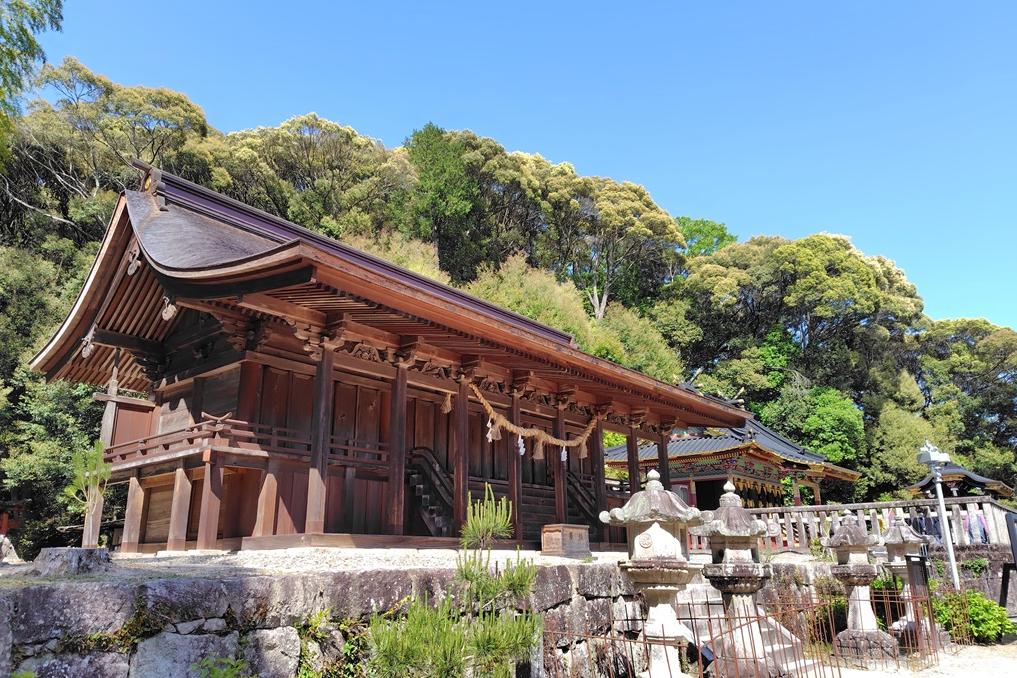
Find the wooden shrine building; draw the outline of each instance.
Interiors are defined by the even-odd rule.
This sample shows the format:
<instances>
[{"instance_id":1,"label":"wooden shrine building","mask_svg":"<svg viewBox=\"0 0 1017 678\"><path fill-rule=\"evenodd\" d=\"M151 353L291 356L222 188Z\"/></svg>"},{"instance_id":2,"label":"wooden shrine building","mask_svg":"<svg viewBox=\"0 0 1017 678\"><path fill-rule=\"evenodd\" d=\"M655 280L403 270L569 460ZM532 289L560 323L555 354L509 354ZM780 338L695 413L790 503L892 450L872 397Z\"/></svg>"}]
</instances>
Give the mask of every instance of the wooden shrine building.
<instances>
[{"instance_id":1,"label":"wooden shrine building","mask_svg":"<svg viewBox=\"0 0 1017 678\"><path fill-rule=\"evenodd\" d=\"M672 436L667 446L668 464L670 470L671 488L690 504L704 510L717 509L725 482L732 480L747 507L756 508L784 506L785 500L782 482L785 477L792 480L792 494L795 504L802 504L801 489L808 488L812 504L821 504L820 483L832 480L855 482L862 474L833 464L820 456L750 418L743 427L719 430L698 430ZM639 447L638 455L641 472L660 465L656 444L644 444ZM608 467L625 468L629 465L627 445L609 448L605 453Z\"/></svg>"},{"instance_id":2,"label":"wooden shrine building","mask_svg":"<svg viewBox=\"0 0 1017 678\"><path fill-rule=\"evenodd\" d=\"M95 384L107 406L102 435L115 482L129 484L121 550L136 551L324 545L447 544L465 517L468 492L481 493L485 482L513 502L516 539L533 544L545 523L589 524L594 541L603 534L596 515L608 505L601 440L604 429L658 442L662 454L674 426L743 426L748 413L685 388L667 384L579 351L569 336L159 170L141 165L143 189L122 194L95 262L68 317L31 365L48 377ZM544 453L527 438L521 456L515 434L487 440L485 404L510 422L568 439L592 430L587 446ZM86 523L85 542L95 541L94 516Z\"/></svg>"}]
</instances>

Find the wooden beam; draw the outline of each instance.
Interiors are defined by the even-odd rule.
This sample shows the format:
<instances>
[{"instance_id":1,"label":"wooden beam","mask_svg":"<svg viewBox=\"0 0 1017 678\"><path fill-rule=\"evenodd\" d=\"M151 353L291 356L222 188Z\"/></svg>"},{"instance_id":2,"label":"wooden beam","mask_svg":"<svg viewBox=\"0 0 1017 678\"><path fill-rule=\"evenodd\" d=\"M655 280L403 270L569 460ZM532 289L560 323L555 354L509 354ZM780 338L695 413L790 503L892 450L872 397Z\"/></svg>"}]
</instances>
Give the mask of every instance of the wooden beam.
<instances>
[{"instance_id":1,"label":"wooden beam","mask_svg":"<svg viewBox=\"0 0 1017 678\"><path fill-rule=\"evenodd\" d=\"M459 382L459 386L453 409L454 455L453 484L453 518L456 531L460 530L466 519L468 496L469 452L469 378L463 377Z\"/></svg>"},{"instance_id":2,"label":"wooden beam","mask_svg":"<svg viewBox=\"0 0 1017 678\"><path fill-rule=\"evenodd\" d=\"M311 454L308 481L306 518L304 533L324 533L325 520L328 461L330 449L334 394L335 390L333 380L334 352L325 348L317 366L314 383L311 428Z\"/></svg>"},{"instance_id":3,"label":"wooden beam","mask_svg":"<svg viewBox=\"0 0 1017 678\"><path fill-rule=\"evenodd\" d=\"M628 431L626 440L627 450L627 455L630 495L640 490L640 467L639 460L638 439L636 429L630 426Z\"/></svg>"},{"instance_id":4,"label":"wooden beam","mask_svg":"<svg viewBox=\"0 0 1017 678\"><path fill-rule=\"evenodd\" d=\"M144 508L145 492L141 485L137 472L128 479L128 493L127 497L121 547L121 553L138 553L141 536L141 524Z\"/></svg>"},{"instance_id":5,"label":"wooden beam","mask_svg":"<svg viewBox=\"0 0 1017 678\"><path fill-rule=\"evenodd\" d=\"M285 319L290 319L311 324L323 328L327 323L327 314L291 302L275 298L265 293L244 294L237 298L236 305L240 307Z\"/></svg>"},{"instance_id":6,"label":"wooden beam","mask_svg":"<svg viewBox=\"0 0 1017 678\"><path fill-rule=\"evenodd\" d=\"M671 486L668 444L670 440L670 431L661 434L657 442L658 462L658 470L660 474L660 481L666 490L670 490Z\"/></svg>"},{"instance_id":7,"label":"wooden beam","mask_svg":"<svg viewBox=\"0 0 1017 678\"><path fill-rule=\"evenodd\" d=\"M552 467L555 501L555 514L557 523L568 523L567 500L567 484L566 480L567 466L567 461L561 459L560 450L546 450L548 461ZM560 406L557 411L554 427L554 436L561 439L566 439L564 408Z\"/></svg>"},{"instance_id":8,"label":"wooden beam","mask_svg":"<svg viewBox=\"0 0 1017 678\"><path fill-rule=\"evenodd\" d=\"M91 332L91 343L98 345L135 351L154 356L160 356L164 354L164 349L161 343L142 338L96 327Z\"/></svg>"},{"instance_id":9,"label":"wooden beam","mask_svg":"<svg viewBox=\"0 0 1017 678\"><path fill-rule=\"evenodd\" d=\"M186 547L186 542L192 485L182 462L175 470L173 492L171 500L169 526L166 550L171 551L183 551Z\"/></svg>"},{"instance_id":10,"label":"wooden beam","mask_svg":"<svg viewBox=\"0 0 1017 678\"><path fill-rule=\"evenodd\" d=\"M404 531L406 480L407 383L408 364L400 364L396 369L396 375L392 383L390 398L389 441L388 508L388 533L394 535L402 535Z\"/></svg>"},{"instance_id":11,"label":"wooden beam","mask_svg":"<svg viewBox=\"0 0 1017 678\"><path fill-rule=\"evenodd\" d=\"M213 550L217 548L219 521L223 491L224 467L219 463L215 455L211 454L204 465L204 470L197 539L197 550Z\"/></svg>"},{"instance_id":12,"label":"wooden beam","mask_svg":"<svg viewBox=\"0 0 1017 678\"><path fill-rule=\"evenodd\" d=\"M518 452L516 438L507 432L503 432L504 446L508 455L508 498L512 507L512 515L513 535L516 540L521 540L523 536L522 513L522 477L521 468L522 458ZM521 389L513 388L511 394L509 417L510 422L519 426L521 418L520 403Z\"/></svg>"}]
</instances>

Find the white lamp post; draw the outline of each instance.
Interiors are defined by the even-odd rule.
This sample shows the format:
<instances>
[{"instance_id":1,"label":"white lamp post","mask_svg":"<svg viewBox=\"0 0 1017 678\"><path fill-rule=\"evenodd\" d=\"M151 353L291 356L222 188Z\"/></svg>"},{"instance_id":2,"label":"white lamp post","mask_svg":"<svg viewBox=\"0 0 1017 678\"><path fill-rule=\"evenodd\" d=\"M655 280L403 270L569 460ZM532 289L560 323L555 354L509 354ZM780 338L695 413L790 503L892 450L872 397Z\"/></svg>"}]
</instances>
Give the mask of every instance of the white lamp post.
<instances>
[{"instance_id":1,"label":"white lamp post","mask_svg":"<svg viewBox=\"0 0 1017 678\"><path fill-rule=\"evenodd\" d=\"M942 490L942 468L950 462L950 455L941 451L927 439L919 451L918 458L919 463L929 466L933 474L939 510L939 520L946 547L953 583L956 590L960 591L960 581L952 541L952 531L948 522L944 496Z\"/></svg>"}]
</instances>

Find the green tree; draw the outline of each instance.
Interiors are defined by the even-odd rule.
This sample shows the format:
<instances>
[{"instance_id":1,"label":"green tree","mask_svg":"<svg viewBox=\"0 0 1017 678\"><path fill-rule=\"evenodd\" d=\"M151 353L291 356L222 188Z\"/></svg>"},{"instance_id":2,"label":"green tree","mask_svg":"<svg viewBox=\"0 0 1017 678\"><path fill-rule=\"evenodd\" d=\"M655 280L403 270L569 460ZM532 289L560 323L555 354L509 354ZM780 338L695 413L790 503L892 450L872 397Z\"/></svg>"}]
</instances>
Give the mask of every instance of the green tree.
<instances>
[{"instance_id":1,"label":"green tree","mask_svg":"<svg viewBox=\"0 0 1017 678\"><path fill-rule=\"evenodd\" d=\"M5 159L7 152L7 141L13 127L11 120L18 112L18 98L30 83L36 65L45 58L44 52L35 35L48 29L60 30L62 19L62 0L0 0L0 162Z\"/></svg>"},{"instance_id":2,"label":"green tree","mask_svg":"<svg viewBox=\"0 0 1017 678\"><path fill-rule=\"evenodd\" d=\"M684 216L677 218L677 224L686 242L685 256L689 258L707 256L737 241L736 237L728 231L724 224L705 219L697 219Z\"/></svg>"},{"instance_id":3,"label":"green tree","mask_svg":"<svg viewBox=\"0 0 1017 678\"><path fill-rule=\"evenodd\" d=\"M679 250L685 243L674 219L656 204L642 186L629 182L618 182L608 179L596 179L595 184L594 203L596 212L585 238L585 246L576 253L577 258L572 267L574 281L585 292L595 318L603 319L609 302L615 298L631 305L647 296L658 294L667 272L672 269Z\"/></svg>"},{"instance_id":4,"label":"green tree","mask_svg":"<svg viewBox=\"0 0 1017 678\"><path fill-rule=\"evenodd\" d=\"M857 468L865 449L864 430L862 413L852 400L837 390L827 387L810 387L799 378L788 382L781 390L779 397L760 408L759 417L765 424L789 436L814 452L822 455L832 462L850 468Z\"/></svg>"},{"instance_id":5,"label":"green tree","mask_svg":"<svg viewBox=\"0 0 1017 678\"><path fill-rule=\"evenodd\" d=\"M622 349L620 355L604 355L600 357L609 357L623 365L642 372L667 383L677 383L681 378L683 370L678 354L668 346L666 341L650 320L642 317L636 312L616 302L609 305L603 318L598 324L597 328L602 336L605 331L612 337L616 337ZM593 353L600 353L595 347Z\"/></svg>"}]
</instances>

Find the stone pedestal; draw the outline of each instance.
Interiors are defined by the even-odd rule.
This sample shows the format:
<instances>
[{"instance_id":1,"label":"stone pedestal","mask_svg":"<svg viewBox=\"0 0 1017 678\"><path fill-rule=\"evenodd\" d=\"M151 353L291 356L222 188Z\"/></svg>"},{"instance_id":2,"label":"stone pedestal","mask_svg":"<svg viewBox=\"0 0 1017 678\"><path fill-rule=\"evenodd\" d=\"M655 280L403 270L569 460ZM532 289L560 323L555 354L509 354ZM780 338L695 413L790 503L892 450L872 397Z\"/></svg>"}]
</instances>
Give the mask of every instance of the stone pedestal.
<instances>
[{"instance_id":1,"label":"stone pedestal","mask_svg":"<svg viewBox=\"0 0 1017 678\"><path fill-rule=\"evenodd\" d=\"M692 533L709 538L713 562L704 566L703 574L723 596L726 625L711 640L715 657L708 669L708 675L718 678L740 678L744 676L766 676L773 678L792 675L781 663L764 641L760 620L760 614L754 602L754 596L771 576L771 567L758 562L758 539L767 533L767 524L745 511L733 484L727 482L718 510L703 512L703 526L692 529Z\"/></svg>"},{"instance_id":2,"label":"stone pedestal","mask_svg":"<svg viewBox=\"0 0 1017 678\"><path fill-rule=\"evenodd\" d=\"M676 494L663 488L657 471L651 469L648 473L645 489L632 495L624 507L601 513L600 518L603 523L627 527L629 534L630 558L620 566L644 597L649 610L640 635L649 648L649 669L639 674L641 678L672 678L686 675L681 669L686 660L685 649L694 636L690 629L678 620L674 606L677 595L697 573L698 568L689 562L684 529L690 525L699 525L700 511L686 505Z\"/></svg>"},{"instance_id":3,"label":"stone pedestal","mask_svg":"<svg viewBox=\"0 0 1017 678\"><path fill-rule=\"evenodd\" d=\"M582 558L589 557L591 553L589 538L589 526L585 525L561 524L549 524L543 526L541 537L541 549L542 555L574 558Z\"/></svg>"},{"instance_id":4,"label":"stone pedestal","mask_svg":"<svg viewBox=\"0 0 1017 678\"><path fill-rule=\"evenodd\" d=\"M878 661L896 658L899 653L898 643L892 636L880 630L872 607L870 585L878 573L876 566L869 563L869 549L879 544L880 540L878 536L868 534L863 523L851 511L845 510L840 527L830 538L823 541L823 545L833 550L839 563L831 567L831 574L843 584L848 595L848 628L837 635L834 645L839 655L862 666Z\"/></svg>"}]
</instances>

